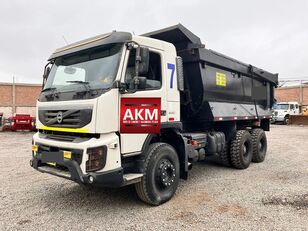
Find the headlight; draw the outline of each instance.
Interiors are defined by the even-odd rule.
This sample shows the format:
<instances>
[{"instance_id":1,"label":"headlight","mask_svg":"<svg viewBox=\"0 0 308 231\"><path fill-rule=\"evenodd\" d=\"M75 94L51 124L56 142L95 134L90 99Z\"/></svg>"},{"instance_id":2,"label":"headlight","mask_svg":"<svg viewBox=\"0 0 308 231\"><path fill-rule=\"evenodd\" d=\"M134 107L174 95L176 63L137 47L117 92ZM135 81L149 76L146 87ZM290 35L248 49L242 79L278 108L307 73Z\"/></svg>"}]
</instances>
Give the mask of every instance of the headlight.
<instances>
[{"instance_id":1,"label":"headlight","mask_svg":"<svg viewBox=\"0 0 308 231\"><path fill-rule=\"evenodd\" d=\"M106 162L107 150L107 146L102 146L100 147L99 147L87 149L88 159L88 160L86 163L86 172L91 172L100 170L105 167Z\"/></svg>"}]
</instances>

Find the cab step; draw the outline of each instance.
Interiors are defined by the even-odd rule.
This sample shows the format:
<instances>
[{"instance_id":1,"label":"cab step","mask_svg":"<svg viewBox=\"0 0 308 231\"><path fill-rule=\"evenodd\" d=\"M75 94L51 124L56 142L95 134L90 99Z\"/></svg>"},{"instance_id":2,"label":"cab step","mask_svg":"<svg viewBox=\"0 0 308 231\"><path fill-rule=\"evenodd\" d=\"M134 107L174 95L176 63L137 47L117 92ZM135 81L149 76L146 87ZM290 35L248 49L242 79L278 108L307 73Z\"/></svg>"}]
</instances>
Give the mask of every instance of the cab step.
<instances>
[{"instance_id":1,"label":"cab step","mask_svg":"<svg viewBox=\"0 0 308 231\"><path fill-rule=\"evenodd\" d=\"M127 185L136 183L140 182L142 177L143 177L143 174L139 173L127 173L129 174L124 174L123 177L124 181L124 185Z\"/></svg>"}]
</instances>

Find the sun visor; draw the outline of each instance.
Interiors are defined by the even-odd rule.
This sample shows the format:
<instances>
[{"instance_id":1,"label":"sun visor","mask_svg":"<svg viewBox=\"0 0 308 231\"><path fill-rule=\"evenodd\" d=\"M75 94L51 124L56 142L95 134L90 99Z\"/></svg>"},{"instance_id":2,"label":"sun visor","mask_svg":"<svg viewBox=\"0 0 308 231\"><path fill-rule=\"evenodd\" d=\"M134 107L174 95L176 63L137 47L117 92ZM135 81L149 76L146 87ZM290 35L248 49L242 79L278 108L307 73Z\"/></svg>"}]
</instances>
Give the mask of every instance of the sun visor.
<instances>
[{"instance_id":1,"label":"sun visor","mask_svg":"<svg viewBox=\"0 0 308 231\"><path fill-rule=\"evenodd\" d=\"M58 49L50 56L49 60L51 60L55 58L80 51L107 44L116 43L124 43L124 42L132 39L132 37L131 33L123 32L114 32L110 33L104 34L97 36L84 40L74 43Z\"/></svg>"}]
</instances>

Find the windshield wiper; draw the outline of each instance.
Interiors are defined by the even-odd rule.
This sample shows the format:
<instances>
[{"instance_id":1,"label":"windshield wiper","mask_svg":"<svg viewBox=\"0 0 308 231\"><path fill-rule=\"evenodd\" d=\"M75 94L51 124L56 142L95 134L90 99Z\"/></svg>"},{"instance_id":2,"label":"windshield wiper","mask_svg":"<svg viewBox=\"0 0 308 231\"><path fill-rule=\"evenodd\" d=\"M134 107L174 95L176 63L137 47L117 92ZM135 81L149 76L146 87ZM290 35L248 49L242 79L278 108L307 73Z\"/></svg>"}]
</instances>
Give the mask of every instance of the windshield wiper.
<instances>
[{"instance_id":1,"label":"windshield wiper","mask_svg":"<svg viewBox=\"0 0 308 231\"><path fill-rule=\"evenodd\" d=\"M97 93L97 91L93 90L90 85L89 82L85 81L81 81L75 80L77 81L65 81L69 83L83 84L84 88L85 86L85 91L80 91L76 92L77 94L77 95L81 93L90 93L92 95L96 95Z\"/></svg>"},{"instance_id":2,"label":"windshield wiper","mask_svg":"<svg viewBox=\"0 0 308 231\"><path fill-rule=\"evenodd\" d=\"M67 81L65 82L70 83L83 84L85 86L86 90L86 92L89 92L91 90L91 86L90 86L89 82L85 81L79 81L75 80L77 81Z\"/></svg>"},{"instance_id":3,"label":"windshield wiper","mask_svg":"<svg viewBox=\"0 0 308 231\"><path fill-rule=\"evenodd\" d=\"M65 81L68 83L73 83L86 84L88 85L90 83L86 81L81 81L75 80L73 81Z\"/></svg>"},{"instance_id":4,"label":"windshield wiper","mask_svg":"<svg viewBox=\"0 0 308 231\"><path fill-rule=\"evenodd\" d=\"M46 88L41 91L42 92L53 91L49 94L45 94L45 98L48 99L52 99L54 97L58 98L59 97L57 92L55 92L57 88L55 87L49 87L51 88Z\"/></svg>"}]
</instances>

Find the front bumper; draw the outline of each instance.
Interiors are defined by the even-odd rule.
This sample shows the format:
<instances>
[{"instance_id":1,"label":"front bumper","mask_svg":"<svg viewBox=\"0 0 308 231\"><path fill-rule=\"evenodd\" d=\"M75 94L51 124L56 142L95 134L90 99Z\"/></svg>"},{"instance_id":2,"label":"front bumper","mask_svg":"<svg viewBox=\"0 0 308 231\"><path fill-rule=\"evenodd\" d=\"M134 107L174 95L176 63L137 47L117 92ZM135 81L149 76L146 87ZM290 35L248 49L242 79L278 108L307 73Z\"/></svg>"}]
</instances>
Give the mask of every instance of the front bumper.
<instances>
[{"instance_id":1,"label":"front bumper","mask_svg":"<svg viewBox=\"0 0 308 231\"><path fill-rule=\"evenodd\" d=\"M78 183L85 184L91 184L100 187L119 187L123 186L123 170L121 163L118 137L115 133L103 134L99 138L79 139L72 141L60 141L49 138L46 134L36 133L33 137L33 144L38 146L38 150L32 153L32 157L30 164L33 168L41 172L50 174L72 180ZM101 170L94 172L86 172L86 163L89 157L87 151L90 148L100 147L101 146L107 146L106 161L104 166ZM72 156L69 160L63 156L65 151L70 151ZM55 167L52 163L56 163Z\"/></svg>"},{"instance_id":2,"label":"front bumper","mask_svg":"<svg viewBox=\"0 0 308 231\"><path fill-rule=\"evenodd\" d=\"M37 153L36 156L31 159L30 164L33 168L43 173L47 173L74 181L78 183L85 184L89 184L100 187L120 187L124 185L123 176L123 169L122 167L109 171L83 174L78 163L74 160L70 160L63 158L63 152L52 152L46 153ZM49 162L54 162L62 166L68 169L66 170L62 170L56 167L48 165Z\"/></svg>"},{"instance_id":3,"label":"front bumper","mask_svg":"<svg viewBox=\"0 0 308 231\"><path fill-rule=\"evenodd\" d=\"M277 122L283 122L284 120L284 116L272 116L272 121Z\"/></svg>"}]
</instances>

